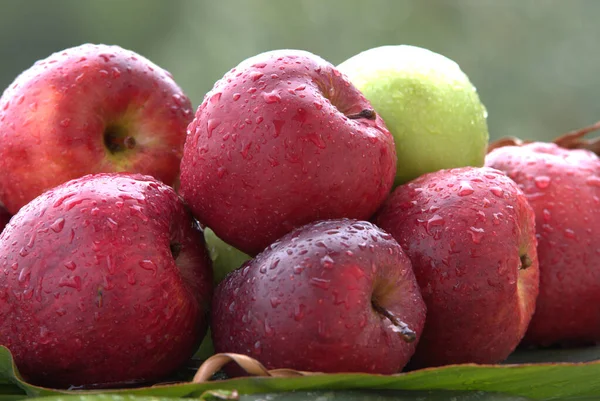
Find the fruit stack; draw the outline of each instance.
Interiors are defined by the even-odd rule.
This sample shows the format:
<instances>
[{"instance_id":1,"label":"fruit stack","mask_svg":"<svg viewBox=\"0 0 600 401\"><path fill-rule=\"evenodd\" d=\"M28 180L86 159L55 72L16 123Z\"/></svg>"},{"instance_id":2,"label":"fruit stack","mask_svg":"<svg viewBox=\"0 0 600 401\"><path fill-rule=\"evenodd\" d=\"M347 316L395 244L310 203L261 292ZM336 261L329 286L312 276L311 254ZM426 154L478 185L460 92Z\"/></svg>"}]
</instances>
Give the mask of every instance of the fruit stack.
<instances>
[{"instance_id":1,"label":"fruit stack","mask_svg":"<svg viewBox=\"0 0 600 401\"><path fill-rule=\"evenodd\" d=\"M403 370L462 363L494 364L502 361L519 346L579 345L600 340L600 316L593 307L600 299L600 249L595 244L600 236L600 159L591 150L572 149L586 143L509 143L488 152L487 112L468 78L454 61L425 49L409 46L386 46L362 52L336 67L308 51L281 50L264 53L243 61L216 83L193 115L191 103L169 73L138 54L116 46L84 45L51 55L21 74L0 98L0 233L0 344L9 348L22 375L31 383L52 387L114 387L161 382L194 355L209 327L215 352L244 354L255 359L269 369L284 368L323 373L350 372L393 374ZM243 374L234 366L225 367L229 375Z\"/></svg>"}]
</instances>

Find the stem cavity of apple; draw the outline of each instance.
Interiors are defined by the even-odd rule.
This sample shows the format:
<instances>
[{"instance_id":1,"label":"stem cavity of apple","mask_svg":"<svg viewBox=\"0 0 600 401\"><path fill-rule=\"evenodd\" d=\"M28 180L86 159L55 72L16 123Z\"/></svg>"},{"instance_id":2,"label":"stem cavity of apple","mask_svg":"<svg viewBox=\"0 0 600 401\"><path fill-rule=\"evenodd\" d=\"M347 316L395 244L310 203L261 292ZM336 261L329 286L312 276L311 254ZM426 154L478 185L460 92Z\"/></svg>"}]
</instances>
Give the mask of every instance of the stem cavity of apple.
<instances>
[{"instance_id":1,"label":"stem cavity of apple","mask_svg":"<svg viewBox=\"0 0 600 401\"><path fill-rule=\"evenodd\" d=\"M520 256L521 265L519 266L519 270L523 270L526 269L532 265L533 263L532 259L530 258L528 254L524 254Z\"/></svg>"},{"instance_id":2,"label":"stem cavity of apple","mask_svg":"<svg viewBox=\"0 0 600 401\"><path fill-rule=\"evenodd\" d=\"M182 244L177 242L173 242L171 243L170 244L170 250L174 260L177 260L181 252L182 246Z\"/></svg>"},{"instance_id":3,"label":"stem cavity of apple","mask_svg":"<svg viewBox=\"0 0 600 401\"><path fill-rule=\"evenodd\" d=\"M118 126L114 125L108 125L104 132L104 143L106 147L111 154L122 152L126 150L130 150L136 147L136 142L135 138L127 134L124 129Z\"/></svg>"},{"instance_id":4,"label":"stem cavity of apple","mask_svg":"<svg viewBox=\"0 0 600 401\"><path fill-rule=\"evenodd\" d=\"M369 120L375 120L376 118L376 114L375 110L371 109L364 109L358 113L347 115L347 118L352 119L356 119L365 118Z\"/></svg>"},{"instance_id":5,"label":"stem cavity of apple","mask_svg":"<svg viewBox=\"0 0 600 401\"><path fill-rule=\"evenodd\" d=\"M389 320L393 325L393 331L398 333L402 338L405 342L410 343L416 340L416 333L408 327L409 326L397 318L394 314L380 305L376 301L372 301L372 306L375 311Z\"/></svg>"}]
</instances>

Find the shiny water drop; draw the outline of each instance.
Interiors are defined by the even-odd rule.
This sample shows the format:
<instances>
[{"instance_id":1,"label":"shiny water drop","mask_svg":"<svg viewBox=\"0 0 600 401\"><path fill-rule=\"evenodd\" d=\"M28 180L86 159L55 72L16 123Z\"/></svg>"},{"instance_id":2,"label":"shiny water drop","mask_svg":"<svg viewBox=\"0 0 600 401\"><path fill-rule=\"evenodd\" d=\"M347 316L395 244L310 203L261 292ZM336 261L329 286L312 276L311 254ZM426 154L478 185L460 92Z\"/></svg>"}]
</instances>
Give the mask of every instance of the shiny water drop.
<instances>
[{"instance_id":1,"label":"shiny water drop","mask_svg":"<svg viewBox=\"0 0 600 401\"><path fill-rule=\"evenodd\" d=\"M595 175L591 175L593 176L589 176L586 180L586 184L590 186L599 187L600 187L600 177L599 177Z\"/></svg>"},{"instance_id":2,"label":"shiny water drop","mask_svg":"<svg viewBox=\"0 0 600 401\"><path fill-rule=\"evenodd\" d=\"M207 123L207 137L209 138L211 137L214 130L215 129L220 125L221 121L216 119L209 119Z\"/></svg>"},{"instance_id":3,"label":"shiny water drop","mask_svg":"<svg viewBox=\"0 0 600 401\"><path fill-rule=\"evenodd\" d=\"M155 263L151 260L143 260L139 262L139 266L144 269L152 272L153 276L156 276L158 268Z\"/></svg>"},{"instance_id":4,"label":"shiny water drop","mask_svg":"<svg viewBox=\"0 0 600 401\"><path fill-rule=\"evenodd\" d=\"M498 197L502 198L504 195L504 191L502 188L495 186L491 188L490 187L490 192L497 197Z\"/></svg>"},{"instance_id":5,"label":"shiny water drop","mask_svg":"<svg viewBox=\"0 0 600 401\"><path fill-rule=\"evenodd\" d=\"M470 195L474 193L474 189L473 188L469 183L465 181L461 181L457 194L462 197L462 196L466 196Z\"/></svg>"},{"instance_id":6,"label":"shiny water drop","mask_svg":"<svg viewBox=\"0 0 600 401\"><path fill-rule=\"evenodd\" d=\"M320 288L324 290L328 290L330 288L331 282L330 280L322 278L316 277L312 277L310 280L310 284L316 287Z\"/></svg>"},{"instance_id":7,"label":"shiny water drop","mask_svg":"<svg viewBox=\"0 0 600 401\"><path fill-rule=\"evenodd\" d=\"M480 244L482 239L485 232L486 231L482 228L470 227L468 231L471 237L472 241L476 244Z\"/></svg>"},{"instance_id":8,"label":"shiny water drop","mask_svg":"<svg viewBox=\"0 0 600 401\"><path fill-rule=\"evenodd\" d=\"M285 124L285 120L273 120L273 124L275 131L274 136L275 138L279 136L281 134L281 130L284 124Z\"/></svg>"},{"instance_id":9,"label":"shiny water drop","mask_svg":"<svg viewBox=\"0 0 600 401\"><path fill-rule=\"evenodd\" d=\"M334 260L328 255L325 255L320 261L322 267L328 269L332 269L334 264Z\"/></svg>"},{"instance_id":10,"label":"shiny water drop","mask_svg":"<svg viewBox=\"0 0 600 401\"><path fill-rule=\"evenodd\" d=\"M270 299L270 303L272 307L273 308L277 308L281 303L282 302L278 297L272 296Z\"/></svg>"},{"instance_id":11,"label":"shiny water drop","mask_svg":"<svg viewBox=\"0 0 600 401\"><path fill-rule=\"evenodd\" d=\"M62 277L61 277L58 283L59 288L60 287L68 287L73 288L80 292L81 288L81 278L78 276L64 276Z\"/></svg>"},{"instance_id":12,"label":"shiny water drop","mask_svg":"<svg viewBox=\"0 0 600 401\"><path fill-rule=\"evenodd\" d=\"M261 78L264 74L260 72L256 71L253 71L250 75L251 80L254 82L255 82Z\"/></svg>"},{"instance_id":13,"label":"shiny water drop","mask_svg":"<svg viewBox=\"0 0 600 401\"><path fill-rule=\"evenodd\" d=\"M216 92L210 96L209 101L212 104L216 104L219 102L222 95L220 92Z\"/></svg>"},{"instance_id":14,"label":"shiny water drop","mask_svg":"<svg viewBox=\"0 0 600 401\"><path fill-rule=\"evenodd\" d=\"M305 316L305 310L306 306L303 304L297 304L294 309L294 320L297 321L301 321Z\"/></svg>"},{"instance_id":15,"label":"shiny water drop","mask_svg":"<svg viewBox=\"0 0 600 401\"><path fill-rule=\"evenodd\" d=\"M234 93L232 97L234 101L236 101L240 99L241 95L240 93Z\"/></svg>"},{"instance_id":16,"label":"shiny water drop","mask_svg":"<svg viewBox=\"0 0 600 401\"><path fill-rule=\"evenodd\" d=\"M550 177L546 176L538 176L534 178L534 180L535 186L540 189L544 189L548 187L550 185L551 181Z\"/></svg>"},{"instance_id":17,"label":"shiny water drop","mask_svg":"<svg viewBox=\"0 0 600 401\"><path fill-rule=\"evenodd\" d=\"M146 222L149 220L147 216L143 213L143 209L141 206L137 205L131 205L130 207L129 205L130 213L131 215L137 217L144 222Z\"/></svg>"},{"instance_id":18,"label":"shiny water drop","mask_svg":"<svg viewBox=\"0 0 600 401\"><path fill-rule=\"evenodd\" d=\"M68 268L67 269L72 271L76 269L77 265L72 261L68 261L64 263L64 267Z\"/></svg>"},{"instance_id":19,"label":"shiny water drop","mask_svg":"<svg viewBox=\"0 0 600 401\"><path fill-rule=\"evenodd\" d=\"M274 90L270 92L263 92L262 96L264 101L268 104L271 104L276 103L281 101L281 96L276 92L278 91Z\"/></svg>"}]
</instances>

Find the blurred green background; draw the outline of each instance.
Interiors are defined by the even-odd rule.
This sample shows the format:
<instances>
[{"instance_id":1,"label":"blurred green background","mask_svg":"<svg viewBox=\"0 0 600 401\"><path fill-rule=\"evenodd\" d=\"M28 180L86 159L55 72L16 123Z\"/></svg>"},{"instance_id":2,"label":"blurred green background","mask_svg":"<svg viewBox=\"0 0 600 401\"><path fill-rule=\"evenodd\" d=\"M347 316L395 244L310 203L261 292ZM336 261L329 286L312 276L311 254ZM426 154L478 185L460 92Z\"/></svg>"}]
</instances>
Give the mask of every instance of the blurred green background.
<instances>
[{"instance_id":1,"label":"blurred green background","mask_svg":"<svg viewBox=\"0 0 600 401\"><path fill-rule=\"evenodd\" d=\"M213 0L0 0L0 90L8 86L17 75L36 61L54 52L86 42L114 44L136 51L173 73L176 80L197 106L216 80L242 60L260 52L280 48L296 48L311 51L336 64L363 50L386 44L410 44L425 47L445 55L458 62L476 86L489 114L491 139L512 135L530 139L549 140L564 132L590 124L600 119L600 53L599 49L600 29L600 0L468 0L459 1L407 0Z\"/></svg>"}]
</instances>

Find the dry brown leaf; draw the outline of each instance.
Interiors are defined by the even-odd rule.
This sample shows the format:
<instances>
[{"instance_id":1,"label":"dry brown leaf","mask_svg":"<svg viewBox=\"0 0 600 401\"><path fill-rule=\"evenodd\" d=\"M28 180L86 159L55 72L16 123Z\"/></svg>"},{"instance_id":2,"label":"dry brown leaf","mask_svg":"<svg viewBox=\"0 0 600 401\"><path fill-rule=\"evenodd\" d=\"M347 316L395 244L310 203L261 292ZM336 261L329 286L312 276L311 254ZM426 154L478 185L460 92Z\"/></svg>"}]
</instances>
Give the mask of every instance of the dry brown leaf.
<instances>
[{"instance_id":1,"label":"dry brown leaf","mask_svg":"<svg viewBox=\"0 0 600 401\"><path fill-rule=\"evenodd\" d=\"M283 377L295 377L313 375L321 373L307 372L303 372L290 369L282 369L268 370L258 361L245 355L232 353L224 353L214 355L207 359L199 368L192 381L194 383L202 383L210 380L212 376L223 368L227 364L231 362L235 362L247 373L252 376Z\"/></svg>"}]
</instances>

